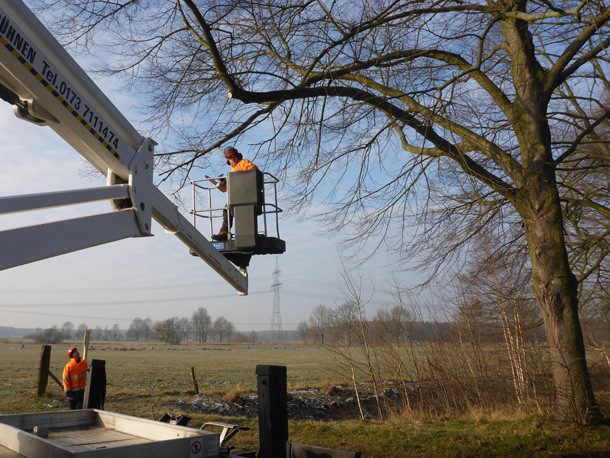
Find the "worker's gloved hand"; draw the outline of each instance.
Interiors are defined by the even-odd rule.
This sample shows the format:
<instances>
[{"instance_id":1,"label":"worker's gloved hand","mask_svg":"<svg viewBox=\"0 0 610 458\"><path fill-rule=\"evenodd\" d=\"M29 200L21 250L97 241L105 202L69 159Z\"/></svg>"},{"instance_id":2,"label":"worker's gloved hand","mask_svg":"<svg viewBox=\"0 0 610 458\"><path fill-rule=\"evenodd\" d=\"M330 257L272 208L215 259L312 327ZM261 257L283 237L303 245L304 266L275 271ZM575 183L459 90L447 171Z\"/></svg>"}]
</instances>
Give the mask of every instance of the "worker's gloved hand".
<instances>
[{"instance_id":1,"label":"worker's gloved hand","mask_svg":"<svg viewBox=\"0 0 610 458\"><path fill-rule=\"evenodd\" d=\"M215 186L215 187L223 192L226 192L226 180L223 176L222 174L221 174L218 179L216 179L212 178L207 175L204 176Z\"/></svg>"},{"instance_id":2,"label":"worker's gloved hand","mask_svg":"<svg viewBox=\"0 0 610 458\"><path fill-rule=\"evenodd\" d=\"M220 191L225 192L226 192L227 188L226 179L221 177L215 185Z\"/></svg>"}]
</instances>

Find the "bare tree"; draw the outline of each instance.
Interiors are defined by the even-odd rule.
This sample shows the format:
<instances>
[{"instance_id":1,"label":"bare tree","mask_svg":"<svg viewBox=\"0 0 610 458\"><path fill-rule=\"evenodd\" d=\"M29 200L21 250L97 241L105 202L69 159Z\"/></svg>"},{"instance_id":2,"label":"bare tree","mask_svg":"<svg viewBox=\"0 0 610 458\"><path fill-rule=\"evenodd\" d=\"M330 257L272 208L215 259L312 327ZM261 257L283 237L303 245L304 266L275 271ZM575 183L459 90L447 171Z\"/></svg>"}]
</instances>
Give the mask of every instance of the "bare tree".
<instances>
[{"instance_id":1,"label":"bare tree","mask_svg":"<svg viewBox=\"0 0 610 458\"><path fill-rule=\"evenodd\" d=\"M311 336L311 329L307 322L304 321L300 321L296 327L296 331L299 336L303 342L306 342Z\"/></svg>"},{"instance_id":2,"label":"bare tree","mask_svg":"<svg viewBox=\"0 0 610 458\"><path fill-rule=\"evenodd\" d=\"M410 324L413 320L408 310L403 305L395 305L388 309L379 309L376 314L374 321L375 325L374 335L382 337L384 341L392 341L396 346L407 341Z\"/></svg>"},{"instance_id":3,"label":"bare tree","mask_svg":"<svg viewBox=\"0 0 610 458\"><path fill-rule=\"evenodd\" d=\"M180 322L180 318L174 317L155 323L154 328L158 339L166 343L175 344L179 344L181 341Z\"/></svg>"},{"instance_id":4,"label":"bare tree","mask_svg":"<svg viewBox=\"0 0 610 458\"><path fill-rule=\"evenodd\" d=\"M371 327L366 315L366 307L370 299L364 298L362 292L362 278L355 279L354 272L343 263L341 274L344 282L342 289L346 301L331 311L329 331L324 348L330 352L338 366L344 368L345 372L349 374L360 411L361 419L365 418L361 402L360 390L358 385L361 376L371 387L376 403L378 419L384 419L386 414L383 407L382 393L383 369L381 365Z\"/></svg>"},{"instance_id":5,"label":"bare tree","mask_svg":"<svg viewBox=\"0 0 610 458\"><path fill-rule=\"evenodd\" d=\"M226 341L230 341L233 334L235 330L234 324L225 318L221 316L214 321L213 326L213 330L217 340L221 342Z\"/></svg>"},{"instance_id":6,"label":"bare tree","mask_svg":"<svg viewBox=\"0 0 610 458\"><path fill-rule=\"evenodd\" d=\"M405 294L399 283L394 282L392 293L395 305L388 309L379 309L372 323L374 337L376 342L381 348L378 353L389 369L390 378L399 382L403 401L403 408L405 412L411 412L413 408L411 401L411 395L418 387L420 376L422 353L420 346L413 338L416 317L423 323L421 312L415 310L418 305L411 294ZM434 340L430 335L426 340Z\"/></svg>"},{"instance_id":7,"label":"bare tree","mask_svg":"<svg viewBox=\"0 0 610 458\"><path fill-rule=\"evenodd\" d=\"M89 328L86 324L82 323L78 325L78 326L76 329L76 336L79 337L83 336L84 337L86 331L90 329Z\"/></svg>"},{"instance_id":8,"label":"bare tree","mask_svg":"<svg viewBox=\"0 0 610 458\"><path fill-rule=\"evenodd\" d=\"M75 328L73 323L69 321L67 321L62 324L61 330L62 336L63 334L64 339L68 340L73 338L74 336L74 332Z\"/></svg>"},{"instance_id":9,"label":"bare tree","mask_svg":"<svg viewBox=\"0 0 610 458\"><path fill-rule=\"evenodd\" d=\"M362 402L359 384L359 377L364 371L364 365L358 357L360 353L357 343L358 328L357 324L358 320L358 306L355 302L348 301L331 311L329 330L331 337L321 341L321 343L326 350L330 352L337 366L338 370L348 374L353 388L361 420L365 420L365 414Z\"/></svg>"},{"instance_id":10,"label":"bare tree","mask_svg":"<svg viewBox=\"0 0 610 458\"><path fill-rule=\"evenodd\" d=\"M189 339L191 332L191 324L189 319L185 317L183 317L179 319L179 329L181 341L185 341Z\"/></svg>"},{"instance_id":11,"label":"bare tree","mask_svg":"<svg viewBox=\"0 0 610 458\"><path fill-rule=\"evenodd\" d=\"M437 268L460 255L482 226L491 225L508 242L525 245L532 272L532 286L546 329L559 418L588 424L602 416L591 387L578 311L578 286L607 259L609 193L584 193L575 172L588 177L589 169L579 156L604 142L599 130L610 116L609 104L601 102L607 86L610 8L604 0L558 2L542 0L456 1L247 1L179 0L171 2L80 0L50 1L55 28L63 40L87 45L99 37L109 51L113 32L118 59L110 71L126 71L137 81L149 85L152 107L150 122L170 131L184 133L184 146L161 153L167 176L185 178L207 162L207 154L227 142L245 141L251 131L270 133L251 147L279 173L290 178L299 191L294 203L297 208L320 199L333 206L322 218L337 228L353 222L360 227L353 242L369 237L379 245L390 241L405 261L427 252ZM565 209L586 211L589 221L599 220L600 249L579 251L596 255L576 259L572 240L583 236L571 230ZM178 113L195 120L191 127L176 123ZM599 168L609 169L607 155L598 158Z\"/></svg>"},{"instance_id":12,"label":"bare tree","mask_svg":"<svg viewBox=\"0 0 610 458\"><path fill-rule=\"evenodd\" d=\"M123 334L118 324L115 323L112 327L108 332L108 336L109 340L114 341L118 341L122 339Z\"/></svg>"},{"instance_id":13,"label":"bare tree","mask_svg":"<svg viewBox=\"0 0 610 458\"><path fill-rule=\"evenodd\" d=\"M331 323L332 314L330 309L326 305L318 304L314 309L311 314L309 318L309 325L312 330L315 334L318 341L322 344L324 344L326 337L326 335L329 330Z\"/></svg>"},{"instance_id":14,"label":"bare tree","mask_svg":"<svg viewBox=\"0 0 610 458\"><path fill-rule=\"evenodd\" d=\"M153 339L154 335L153 323L151 318L147 318L143 320L142 327L142 333L143 340L149 340Z\"/></svg>"},{"instance_id":15,"label":"bare tree","mask_svg":"<svg viewBox=\"0 0 610 458\"><path fill-rule=\"evenodd\" d=\"M104 340L104 332L100 326L96 326L93 330L91 337L92 340Z\"/></svg>"},{"instance_id":16,"label":"bare tree","mask_svg":"<svg viewBox=\"0 0 610 458\"><path fill-rule=\"evenodd\" d=\"M191 322L195 340L198 342L206 342L208 336L210 332L211 322L211 318L205 308L199 307L193 314L191 318Z\"/></svg>"},{"instance_id":17,"label":"bare tree","mask_svg":"<svg viewBox=\"0 0 610 458\"><path fill-rule=\"evenodd\" d=\"M477 314L473 307L467 311L463 308L459 309L467 323L472 323L473 319L486 319L491 322L495 332L499 334L494 340L498 341L504 339L516 397L519 403L526 403L532 396L529 390L535 388L534 380L541 375L532 370L530 360L532 356L528 350L530 343L534 342L538 328L542 326L542 320L527 285L530 281L530 271L526 268L527 258L524 253L505 253L497 241L484 235L480 238L479 248L469 269L456 276L461 291L460 295L472 303L477 304L482 312ZM475 316L468 316L468 312L475 312Z\"/></svg>"},{"instance_id":18,"label":"bare tree","mask_svg":"<svg viewBox=\"0 0 610 458\"><path fill-rule=\"evenodd\" d=\"M137 317L132 321L126 333L126 338L129 340L133 340L137 341L144 340L149 340L152 338L153 330L152 320L150 318L144 319Z\"/></svg>"}]
</instances>

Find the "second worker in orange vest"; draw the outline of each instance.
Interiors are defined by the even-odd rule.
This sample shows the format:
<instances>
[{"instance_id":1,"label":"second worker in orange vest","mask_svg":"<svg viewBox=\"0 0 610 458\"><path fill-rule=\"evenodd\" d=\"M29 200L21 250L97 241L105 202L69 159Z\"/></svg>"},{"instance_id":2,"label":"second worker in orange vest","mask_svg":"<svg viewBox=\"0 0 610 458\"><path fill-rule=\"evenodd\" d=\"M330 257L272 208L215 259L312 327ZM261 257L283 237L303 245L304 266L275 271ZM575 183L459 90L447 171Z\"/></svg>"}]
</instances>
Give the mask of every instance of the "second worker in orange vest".
<instances>
[{"instance_id":1,"label":"second worker in orange vest","mask_svg":"<svg viewBox=\"0 0 610 458\"><path fill-rule=\"evenodd\" d=\"M73 347L68 350L67 354L70 360L65 366L63 372L63 384L70 410L79 409L83 408L84 393L86 384L87 372L87 362L83 359L81 357L76 347Z\"/></svg>"}]
</instances>

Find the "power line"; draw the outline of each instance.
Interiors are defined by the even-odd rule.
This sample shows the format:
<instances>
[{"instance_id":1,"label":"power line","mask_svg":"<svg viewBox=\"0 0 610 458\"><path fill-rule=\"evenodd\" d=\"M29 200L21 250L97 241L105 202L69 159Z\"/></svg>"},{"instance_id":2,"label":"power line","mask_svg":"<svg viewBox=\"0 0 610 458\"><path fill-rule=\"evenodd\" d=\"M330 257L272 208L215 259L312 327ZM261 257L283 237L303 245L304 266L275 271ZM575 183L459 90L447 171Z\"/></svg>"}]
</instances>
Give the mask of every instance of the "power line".
<instances>
[{"instance_id":1,"label":"power line","mask_svg":"<svg viewBox=\"0 0 610 458\"><path fill-rule=\"evenodd\" d=\"M80 294L85 293L89 294L100 293L113 293L129 291L169 290L174 289L182 289L190 287L198 287L208 284L220 284L223 282L216 280L207 281L187 282L181 283L144 285L134 286L135 285L116 286L105 288L101 288L97 287L93 288L29 288L0 288L0 294L29 294L33 295L40 294ZM337 285L329 282L323 282L290 278L285 278L283 283L298 284L314 286L319 287L338 288ZM263 280L263 277L250 277L250 281Z\"/></svg>"},{"instance_id":2,"label":"power line","mask_svg":"<svg viewBox=\"0 0 610 458\"><path fill-rule=\"evenodd\" d=\"M205 296L195 296L178 298L152 299L126 300L114 301L76 302L61 302L38 304L26 303L28 304L10 304L0 303L0 306L5 307L86 307L93 306L116 305L146 304L153 303L166 303L192 301L215 299L223 299L236 297L236 294L221 294L223 295ZM266 291L250 292L248 295L268 294L267 290Z\"/></svg>"},{"instance_id":3,"label":"power line","mask_svg":"<svg viewBox=\"0 0 610 458\"><path fill-rule=\"evenodd\" d=\"M93 319L100 320L117 321L121 321L130 322L134 319L121 318L104 316L105 317L97 316L82 316L70 314L69 315L63 314L47 313L41 312L37 312L36 315L41 316L47 316L63 318ZM27 314L31 315L33 313L30 311L17 310L9 309L0 309L0 312L14 313L23 314Z\"/></svg>"},{"instance_id":4,"label":"power line","mask_svg":"<svg viewBox=\"0 0 610 458\"><path fill-rule=\"evenodd\" d=\"M232 298L237 297L233 294L208 295L202 295L182 297L176 297L149 299L127 300L109 300L85 302L84 301L74 302L18 303L4 303L0 302L0 307L84 307L110 305L133 305L155 303L170 303ZM329 294L313 293L310 291L289 290L283 289L283 293L289 296L315 300L334 301L340 301L345 299L339 294ZM393 305L392 301L381 301L377 300L369 302L374 305ZM268 291L255 291L249 292L248 296L268 294Z\"/></svg>"},{"instance_id":5,"label":"power line","mask_svg":"<svg viewBox=\"0 0 610 458\"><path fill-rule=\"evenodd\" d=\"M157 284L153 285L127 286L115 286L107 288L42 288L38 289L26 288L4 288L0 289L0 294L51 294L55 293L59 294L74 293L78 294L87 293L113 293L129 291L144 291L153 290L176 289L183 289L189 287L199 287L208 284L221 284L221 281L209 281L205 282L174 283L170 285L161 285Z\"/></svg>"}]
</instances>

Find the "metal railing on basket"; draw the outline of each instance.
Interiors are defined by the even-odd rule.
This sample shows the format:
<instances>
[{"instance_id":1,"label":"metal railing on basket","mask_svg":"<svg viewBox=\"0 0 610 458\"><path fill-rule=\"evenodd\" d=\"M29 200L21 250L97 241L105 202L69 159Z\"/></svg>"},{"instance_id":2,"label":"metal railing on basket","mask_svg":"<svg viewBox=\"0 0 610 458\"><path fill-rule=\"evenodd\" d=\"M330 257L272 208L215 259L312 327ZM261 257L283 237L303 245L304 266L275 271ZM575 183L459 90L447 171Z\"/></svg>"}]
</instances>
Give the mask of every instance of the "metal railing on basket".
<instances>
[{"instance_id":1,"label":"metal railing on basket","mask_svg":"<svg viewBox=\"0 0 610 458\"><path fill-rule=\"evenodd\" d=\"M227 192L222 192L218 189L219 185L226 177L222 176L208 178L191 181L192 189L192 207L191 212L193 225L197 228L197 219L207 220L209 227L209 232L210 236L215 233L215 226L214 222L219 219L222 220L224 211L227 203ZM259 228L259 234L269 237L273 237L280 238L279 221L279 215L283 210L279 207L277 202L278 198L277 185L279 181L275 176L267 172L262 172L263 176L264 202L261 215L263 224ZM213 184L211 180L215 181L218 184Z\"/></svg>"}]
</instances>

